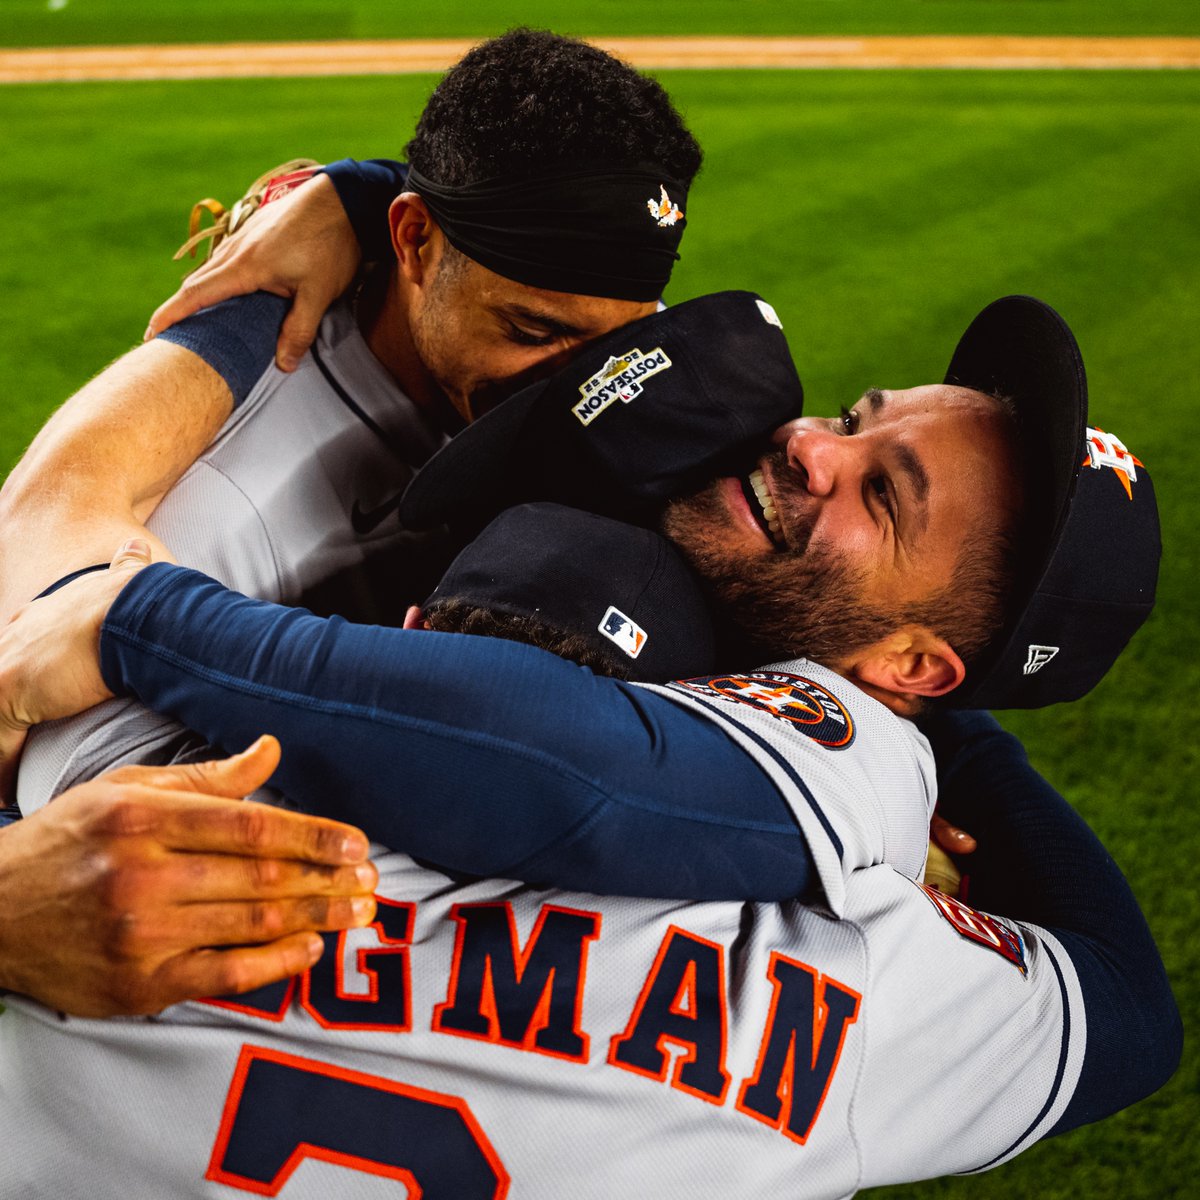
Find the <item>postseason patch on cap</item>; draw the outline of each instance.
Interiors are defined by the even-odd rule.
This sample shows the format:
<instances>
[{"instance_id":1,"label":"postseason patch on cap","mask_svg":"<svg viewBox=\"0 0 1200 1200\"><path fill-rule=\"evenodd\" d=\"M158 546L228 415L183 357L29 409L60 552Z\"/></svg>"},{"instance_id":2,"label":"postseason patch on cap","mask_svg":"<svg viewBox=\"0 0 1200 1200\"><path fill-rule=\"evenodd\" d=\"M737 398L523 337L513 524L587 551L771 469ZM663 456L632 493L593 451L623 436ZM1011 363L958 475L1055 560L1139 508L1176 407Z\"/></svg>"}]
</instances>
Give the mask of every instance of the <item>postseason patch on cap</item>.
<instances>
[{"instance_id":1,"label":"postseason patch on cap","mask_svg":"<svg viewBox=\"0 0 1200 1200\"><path fill-rule=\"evenodd\" d=\"M585 427L616 400L627 404L641 394L646 380L650 377L671 367L671 361L660 346L646 354L636 347L622 355L610 357L603 367L580 385L578 390L582 399L573 406L574 415Z\"/></svg>"},{"instance_id":2,"label":"postseason patch on cap","mask_svg":"<svg viewBox=\"0 0 1200 1200\"><path fill-rule=\"evenodd\" d=\"M630 618L614 606L610 606L598 626L598 631L631 659L636 659L648 641L648 634Z\"/></svg>"}]
</instances>

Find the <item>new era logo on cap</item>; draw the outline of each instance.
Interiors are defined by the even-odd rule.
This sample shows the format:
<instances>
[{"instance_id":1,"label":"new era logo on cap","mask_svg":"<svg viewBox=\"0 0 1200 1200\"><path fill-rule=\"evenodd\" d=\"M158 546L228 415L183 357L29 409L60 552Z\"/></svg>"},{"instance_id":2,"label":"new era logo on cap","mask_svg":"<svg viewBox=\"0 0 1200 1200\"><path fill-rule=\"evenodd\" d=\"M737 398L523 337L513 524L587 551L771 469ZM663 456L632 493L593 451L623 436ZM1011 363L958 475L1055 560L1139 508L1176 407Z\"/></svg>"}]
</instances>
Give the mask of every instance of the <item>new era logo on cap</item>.
<instances>
[{"instance_id":1,"label":"new era logo on cap","mask_svg":"<svg viewBox=\"0 0 1200 1200\"><path fill-rule=\"evenodd\" d=\"M648 641L648 634L631 619L614 606L610 606L605 613L598 627L598 631L630 658L636 659Z\"/></svg>"},{"instance_id":2,"label":"new era logo on cap","mask_svg":"<svg viewBox=\"0 0 1200 1200\"><path fill-rule=\"evenodd\" d=\"M1032 644L1028 646L1027 657L1022 673L1027 676L1037 673L1059 653L1059 647Z\"/></svg>"}]
</instances>

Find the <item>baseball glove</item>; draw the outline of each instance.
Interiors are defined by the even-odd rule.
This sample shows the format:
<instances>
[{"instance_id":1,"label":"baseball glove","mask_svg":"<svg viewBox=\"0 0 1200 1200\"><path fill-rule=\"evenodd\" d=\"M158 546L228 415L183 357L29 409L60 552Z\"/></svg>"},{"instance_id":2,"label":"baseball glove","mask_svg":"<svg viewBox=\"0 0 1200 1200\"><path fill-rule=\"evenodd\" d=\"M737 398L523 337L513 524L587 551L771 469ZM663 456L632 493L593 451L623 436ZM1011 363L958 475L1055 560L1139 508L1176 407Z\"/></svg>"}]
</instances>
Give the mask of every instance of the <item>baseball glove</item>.
<instances>
[{"instance_id":1,"label":"baseball glove","mask_svg":"<svg viewBox=\"0 0 1200 1200\"><path fill-rule=\"evenodd\" d=\"M202 265L221 242L241 228L260 207L287 194L309 179L322 164L310 159L292 159L263 174L252 183L243 196L227 210L220 202L212 198L205 198L194 205L190 214L188 239L173 256L176 261L188 255L194 258L201 244L208 240L208 252L195 267ZM214 223L204 228L200 228L205 211L211 215Z\"/></svg>"}]
</instances>

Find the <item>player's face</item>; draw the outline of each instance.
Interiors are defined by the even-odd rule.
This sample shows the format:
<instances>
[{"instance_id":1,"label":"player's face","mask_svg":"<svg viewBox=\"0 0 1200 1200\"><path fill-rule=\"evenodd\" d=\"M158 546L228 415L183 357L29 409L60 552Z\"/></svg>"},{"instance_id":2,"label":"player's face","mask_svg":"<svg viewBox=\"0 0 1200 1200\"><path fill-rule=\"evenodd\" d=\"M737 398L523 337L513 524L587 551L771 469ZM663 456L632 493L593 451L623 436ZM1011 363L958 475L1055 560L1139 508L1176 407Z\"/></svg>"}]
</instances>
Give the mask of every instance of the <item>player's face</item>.
<instances>
[{"instance_id":1,"label":"player's face","mask_svg":"<svg viewBox=\"0 0 1200 1200\"><path fill-rule=\"evenodd\" d=\"M730 623L759 644L786 656L802 652L835 666L859 647L871 645L903 624L903 615L950 584L965 534L998 530L1015 518L1019 485L1005 418L994 401L979 393L940 384L900 391L870 390L850 409L833 418L801 418L778 430L774 446L748 478L722 477L697 494L671 505L664 527L709 582Z\"/></svg>"},{"instance_id":2,"label":"player's face","mask_svg":"<svg viewBox=\"0 0 1200 1200\"><path fill-rule=\"evenodd\" d=\"M410 316L414 344L424 366L461 416L471 421L519 389L558 370L579 349L596 338L656 310L656 304L576 295L531 287L507 279L470 260L462 258L453 270L435 275Z\"/></svg>"}]
</instances>

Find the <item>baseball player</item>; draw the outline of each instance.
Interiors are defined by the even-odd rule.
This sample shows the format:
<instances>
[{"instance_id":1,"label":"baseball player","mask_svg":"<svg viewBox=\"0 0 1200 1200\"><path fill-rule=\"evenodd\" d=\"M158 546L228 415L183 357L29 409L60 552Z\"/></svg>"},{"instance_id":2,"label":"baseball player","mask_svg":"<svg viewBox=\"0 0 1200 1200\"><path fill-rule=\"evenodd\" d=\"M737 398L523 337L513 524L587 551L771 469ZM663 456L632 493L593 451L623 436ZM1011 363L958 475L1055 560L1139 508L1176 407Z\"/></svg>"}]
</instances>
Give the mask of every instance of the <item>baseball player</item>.
<instances>
[{"instance_id":1,"label":"baseball player","mask_svg":"<svg viewBox=\"0 0 1200 1200\"><path fill-rule=\"evenodd\" d=\"M979 715L935 723L956 815L982 833L976 892L1022 911L1022 922L1005 921L923 888L886 864L854 872L846 882L839 921L823 906L617 900L490 880L455 882L403 855L379 850L379 912L369 928L335 936L319 968L255 994L171 1008L153 1023L67 1019L20 998L0 1018L0 1093L20 1155L0 1180L0 1196L220 1196L232 1188L262 1194L368 1196L386 1179L433 1197L580 1194L847 1196L860 1187L996 1166L1041 1137L1099 1117L1161 1084L1179 1057L1179 1022L1156 953L1127 886L1093 835L1029 767L1017 742ZM667 657L656 670L687 671L706 660L689 578L651 549L630 566L629 536L598 518L531 508L508 513L467 549L438 591L478 607L530 613L600 644L594 620L605 597L618 600ZM117 613L105 633L106 644L136 645L122 669L160 643L158 608L190 573L160 566L134 579L133 622ZM505 584L496 570L533 531L551 548L520 561ZM595 553L565 581L556 568L585 528ZM94 1104L95 1095L137 1096L137 1108ZM582 575L576 606L561 598Z\"/></svg>"},{"instance_id":2,"label":"baseball player","mask_svg":"<svg viewBox=\"0 0 1200 1200\"><path fill-rule=\"evenodd\" d=\"M387 503L415 467L471 412L606 330L653 310L675 259L684 221L661 225L644 202L668 183L682 212L700 151L660 87L602 52L565 38L523 31L483 44L441 82L408 155L434 186L462 184L460 196L410 197L396 212L393 263L326 319L317 348L296 376L283 378L246 343L256 318L249 309L209 315L133 353L99 377L53 418L0 493L0 604L6 615L63 575L104 556L158 505L154 525L187 560L252 594L290 602L318 594L323 608L360 614L365 559L389 549L412 599L423 594L445 559L431 559L433 539L405 535L389 520ZM126 706L37 736L26 779L59 789L90 772L89 737L99 726L135 759L187 753L178 731ZM31 930L59 907L28 856L4 873L3 912L41 912L0 937L0 954L35 955ZM76 922L61 922L55 938L65 962L86 960L95 938ZM120 925L81 870L76 911L97 910L100 927ZM478 242L481 206L509 211L507 240ZM531 193L546 200L556 233L520 224ZM226 899L247 902L239 941L251 942L259 892L249 885ZM507 172L515 184L507 198L481 197L471 183ZM185 895L191 878L178 845L162 845ZM162 505L157 503L223 427L218 443ZM83 861L117 853L109 835L97 835ZM317 897L302 895L285 923L298 929ZM483 87L494 100L484 114L458 102ZM227 536L219 542L198 528L216 513ZM183 924L171 936L191 953L199 943ZM283 303L256 296L250 309L272 307L277 324ZM573 106L579 118L567 137L561 116ZM27 845L48 825L40 821L23 831Z\"/></svg>"},{"instance_id":3,"label":"baseball player","mask_svg":"<svg viewBox=\"0 0 1200 1200\"><path fill-rule=\"evenodd\" d=\"M913 634L902 608L878 641L835 663L858 687L815 665L692 681L652 695L626 689L617 695L553 660L527 664L492 644L419 642L384 630L357 630L243 602L190 575L150 590L165 614L153 636L181 639L176 649L141 655L146 625L128 642L132 685L143 698L162 702L211 739L228 744L261 727L286 729L293 774L280 776L285 790L314 804L343 770L356 784L339 797L339 813L447 867L645 893L772 898L801 895L811 868L780 811L779 798L804 836L829 907L839 911L842 873L883 859L914 874L923 856L930 790L920 756L887 709L911 710L916 689L946 695L962 680L962 659L930 633ZM993 304L972 324L955 355L949 378L1000 385L1028 422L1046 426L1046 453L1028 458L1048 486L1035 512L1053 515L1046 530L1027 530L1022 580L1039 581L977 657L966 686L972 699L1034 706L1071 695L1095 681L1149 610L1159 546L1153 495L1143 467L1140 505L1122 508L1125 493L1092 476L1071 507L1086 413L1078 348L1057 313L1019 296ZM1000 441L989 440L978 403L946 387L915 400L897 392L866 405L941 404L942 453L929 437L901 441L897 453L926 489L922 525L935 536L939 525L956 541L976 525L971 505L993 517L996 493L1010 488ZM815 490L785 501L791 482L770 470L788 536L805 527L811 549L784 569L805 572L828 518L851 540L855 517L838 515L837 496L819 496L818 474L836 469L801 449L788 469ZM542 429L537 407L572 393L593 364L584 356L576 367L480 423L450 446L454 462L521 414L525 429ZM1074 575L1075 548L1099 520L1114 531L1125 521L1124 601L1115 582ZM521 797L500 834L473 818L474 780L486 774ZM580 830L633 844L655 844L653 861L627 854L615 875ZM651 395L702 391L694 376L659 375L627 412L655 413ZM1053 633L1062 668L1038 680L1025 647ZM871 431L839 439L845 470L872 447ZM208 663L185 697L174 673L199 655ZM410 803L395 812L393 764L403 756ZM1106 597L1102 627L1080 619L1097 587ZM422 796L436 798L446 836L414 807ZM841 597L855 623L875 621L859 598ZM873 515L880 505L864 480L849 487ZM647 319L661 332L688 311L685 307ZM441 751L448 738L470 744L447 761ZM746 561L762 563L768 587L779 586L757 548ZM789 608L789 622L803 628L813 619ZM882 841L863 822L870 802ZM884 441L895 447L894 431L876 415ZM57 620L49 619L49 642L62 644ZM684 363L687 349L668 342L672 359ZM962 498L961 472L977 494ZM729 736L747 752L730 755Z\"/></svg>"}]
</instances>

